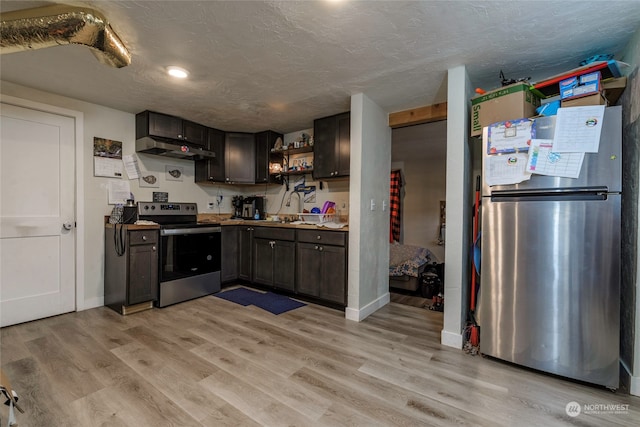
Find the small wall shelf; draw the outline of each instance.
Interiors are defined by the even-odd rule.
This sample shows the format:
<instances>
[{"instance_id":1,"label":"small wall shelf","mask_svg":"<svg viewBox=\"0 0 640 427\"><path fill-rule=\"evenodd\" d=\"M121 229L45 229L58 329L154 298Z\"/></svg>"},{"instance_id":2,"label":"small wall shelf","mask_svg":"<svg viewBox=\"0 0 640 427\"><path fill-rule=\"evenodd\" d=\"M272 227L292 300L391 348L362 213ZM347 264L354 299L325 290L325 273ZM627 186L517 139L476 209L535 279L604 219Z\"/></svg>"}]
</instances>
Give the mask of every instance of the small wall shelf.
<instances>
[{"instance_id":1,"label":"small wall shelf","mask_svg":"<svg viewBox=\"0 0 640 427\"><path fill-rule=\"evenodd\" d=\"M313 167L308 166L301 169L294 169L290 170L289 167L291 163L291 157L300 154L311 153L313 154L314 147L310 145L302 147L283 150L273 150L272 154L282 154L282 170L270 173L273 176L277 176L282 177L282 182L289 191L289 181L288 177L292 175L301 175L313 173ZM306 164L306 157L305 160L305 165Z\"/></svg>"},{"instance_id":2,"label":"small wall shelf","mask_svg":"<svg viewBox=\"0 0 640 427\"><path fill-rule=\"evenodd\" d=\"M288 156L296 154L307 153L313 152L313 146L304 146L306 147L288 149L278 150L272 150L273 153L281 153L286 156L288 155Z\"/></svg>"}]
</instances>

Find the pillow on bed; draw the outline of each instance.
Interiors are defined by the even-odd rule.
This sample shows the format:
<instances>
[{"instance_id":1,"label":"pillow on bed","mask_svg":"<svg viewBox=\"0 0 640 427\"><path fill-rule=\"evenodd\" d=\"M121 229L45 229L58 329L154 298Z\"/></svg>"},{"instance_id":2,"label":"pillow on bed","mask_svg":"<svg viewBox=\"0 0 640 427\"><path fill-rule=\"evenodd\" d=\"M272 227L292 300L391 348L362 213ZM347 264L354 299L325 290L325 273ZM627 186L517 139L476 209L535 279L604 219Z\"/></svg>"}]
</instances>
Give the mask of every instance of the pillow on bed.
<instances>
[{"instance_id":1,"label":"pillow on bed","mask_svg":"<svg viewBox=\"0 0 640 427\"><path fill-rule=\"evenodd\" d=\"M389 274L393 276L399 276L405 274L410 276L417 277L418 273L419 267L430 261L430 251L425 248L417 246L409 245L394 244L390 245L389 264Z\"/></svg>"}]
</instances>

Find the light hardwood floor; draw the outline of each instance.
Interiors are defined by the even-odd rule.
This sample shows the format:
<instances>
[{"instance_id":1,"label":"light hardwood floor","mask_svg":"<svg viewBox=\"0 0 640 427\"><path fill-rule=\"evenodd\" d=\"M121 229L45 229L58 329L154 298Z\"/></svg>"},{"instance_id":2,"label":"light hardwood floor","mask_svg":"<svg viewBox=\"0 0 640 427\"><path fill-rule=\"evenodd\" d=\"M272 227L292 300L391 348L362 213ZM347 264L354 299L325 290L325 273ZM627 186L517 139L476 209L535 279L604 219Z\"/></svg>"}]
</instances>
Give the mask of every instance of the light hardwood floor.
<instances>
[{"instance_id":1,"label":"light hardwood floor","mask_svg":"<svg viewBox=\"0 0 640 427\"><path fill-rule=\"evenodd\" d=\"M406 292L402 293L398 291L390 291L390 301L399 304L428 309L432 303L432 299L427 299L419 296L415 293Z\"/></svg>"},{"instance_id":2,"label":"light hardwood floor","mask_svg":"<svg viewBox=\"0 0 640 427\"><path fill-rule=\"evenodd\" d=\"M1 365L11 379L26 413L18 415L19 426L268 426L545 426L568 425L593 426L637 426L640 419L640 398L550 376L439 345L443 313L392 303L360 323L346 321L343 312L310 304L299 309L276 316L253 306L245 307L211 296L164 308L123 316L103 307L1 329ZM582 404L629 404L629 410L621 414L581 414L574 419L565 414L565 406L572 401ZM8 410L4 406L0 412L4 427Z\"/></svg>"}]
</instances>

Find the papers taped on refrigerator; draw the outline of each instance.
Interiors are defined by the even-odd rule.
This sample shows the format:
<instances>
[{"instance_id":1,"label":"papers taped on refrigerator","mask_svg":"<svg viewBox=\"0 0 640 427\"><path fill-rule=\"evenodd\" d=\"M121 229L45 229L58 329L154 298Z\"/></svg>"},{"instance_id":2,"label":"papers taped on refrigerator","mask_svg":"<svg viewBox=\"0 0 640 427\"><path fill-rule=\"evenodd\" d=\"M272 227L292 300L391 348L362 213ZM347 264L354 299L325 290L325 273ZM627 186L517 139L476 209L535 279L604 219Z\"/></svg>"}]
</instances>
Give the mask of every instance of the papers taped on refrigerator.
<instances>
[{"instance_id":1,"label":"papers taped on refrigerator","mask_svg":"<svg viewBox=\"0 0 640 427\"><path fill-rule=\"evenodd\" d=\"M599 149L599 144L605 108L604 104L596 106L585 106L564 108L560 108L557 115L553 143L554 151L559 153L564 152L570 152L597 153Z\"/></svg>"},{"instance_id":2,"label":"papers taped on refrigerator","mask_svg":"<svg viewBox=\"0 0 640 427\"><path fill-rule=\"evenodd\" d=\"M530 140L535 136L533 130L533 121L527 118L500 122L492 124L488 127L488 133L487 154L512 153L526 151L529 149Z\"/></svg>"},{"instance_id":3,"label":"papers taped on refrigerator","mask_svg":"<svg viewBox=\"0 0 640 427\"><path fill-rule=\"evenodd\" d=\"M558 153L553 148L553 140L547 139L532 139L528 157L527 172L543 175L573 178L579 178L580 172L585 154L583 153Z\"/></svg>"},{"instance_id":4,"label":"papers taped on refrigerator","mask_svg":"<svg viewBox=\"0 0 640 427\"><path fill-rule=\"evenodd\" d=\"M486 156L484 164L484 175L485 183L490 186L516 184L530 179L531 174L526 171L528 157L527 153L513 153L501 155Z\"/></svg>"}]
</instances>

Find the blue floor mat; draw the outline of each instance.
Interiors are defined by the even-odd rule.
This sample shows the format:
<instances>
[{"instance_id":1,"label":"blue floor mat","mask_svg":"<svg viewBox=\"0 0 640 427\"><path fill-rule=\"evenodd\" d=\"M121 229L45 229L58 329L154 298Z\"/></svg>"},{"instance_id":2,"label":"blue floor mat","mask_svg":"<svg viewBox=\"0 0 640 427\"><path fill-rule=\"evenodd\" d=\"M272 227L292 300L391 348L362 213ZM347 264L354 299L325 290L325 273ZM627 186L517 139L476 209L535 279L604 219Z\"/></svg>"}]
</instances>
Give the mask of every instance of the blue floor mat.
<instances>
[{"instance_id":1,"label":"blue floor mat","mask_svg":"<svg viewBox=\"0 0 640 427\"><path fill-rule=\"evenodd\" d=\"M252 304L252 302L257 296L262 294L261 293L244 288L237 288L215 294L214 296L245 306Z\"/></svg>"},{"instance_id":2,"label":"blue floor mat","mask_svg":"<svg viewBox=\"0 0 640 427\"><path fill-rule=\"evenodd\" d=\"M299 302L285 296L270 292L264 293L251 290L244 288L237 288L231 290L218 293L214 296L245 306L254 305L273 314L277 315L306 305L305 303Z\"/></svg>"},{"instance_id":3,"label":"blue floor mat","mask_svg":"<svg viewBox=\"0 0 640 427\"><path fill-rule=\"evenodd\" d=\"M307 305L305 304L282 295L276 294L268 291L266 294L262 294L262 296L255 299L252 304L265 310L277 315Z\"/></svg>"}]
</instances>

